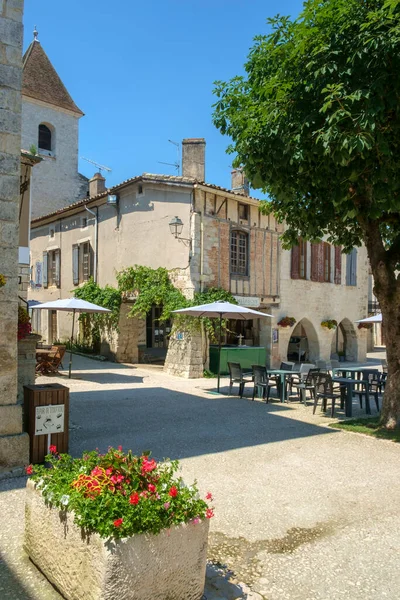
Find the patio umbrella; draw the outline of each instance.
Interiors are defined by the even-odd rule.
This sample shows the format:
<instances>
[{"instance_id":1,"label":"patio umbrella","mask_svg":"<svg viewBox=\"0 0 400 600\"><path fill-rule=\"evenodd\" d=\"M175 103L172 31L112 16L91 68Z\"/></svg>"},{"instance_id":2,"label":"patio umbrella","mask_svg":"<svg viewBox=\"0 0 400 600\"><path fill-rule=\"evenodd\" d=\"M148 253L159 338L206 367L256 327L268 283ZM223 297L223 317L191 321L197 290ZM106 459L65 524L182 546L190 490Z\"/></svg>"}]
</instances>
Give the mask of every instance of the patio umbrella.
<instances>
[{"instance_id":1,"label":"patio umbrella","mask_svg":"<svg viewBox=\"0 0 400 600\"><path fill-rule=\"evenodd\" d=\"M189 308L176 310L171 312L178 314L185 314L189 316L200 317L215 318L219 318L219 332L218 355L218 380L217 391L220 392L220 374L221 352L221 331L222 319L225 318L241 320L251 320L264 317L273 317L273 315L257 311L238 305L233 304L226 301L217 301L212 303L196 306Z\"/></svg>"},{"instance_id":2,"label":"patio umbrella","mask_svg":"<svg viewBox=\"0 0 400 600\"><path fill-rule=\"evenodd\" d=\"M356 323L381 323L382 321L382 314L378 314L373 316L356 321Z\"/></svg>"},{"instance_id":3,"label":"patio umbrella","mask_svg":"<svg viewBox=\"0 0 400 600\"><path fill-rule=\"evenodd\" d=\"M61 299L40 304L31 308L43 310L42 309L71 312L73 313L71 337L71 343L69 365L69 378L71 378L72 362L72 346L74 331L75 313L110 313L111 310L77 298L71 298L67 299Z\"/></svg>"}]
</instances>

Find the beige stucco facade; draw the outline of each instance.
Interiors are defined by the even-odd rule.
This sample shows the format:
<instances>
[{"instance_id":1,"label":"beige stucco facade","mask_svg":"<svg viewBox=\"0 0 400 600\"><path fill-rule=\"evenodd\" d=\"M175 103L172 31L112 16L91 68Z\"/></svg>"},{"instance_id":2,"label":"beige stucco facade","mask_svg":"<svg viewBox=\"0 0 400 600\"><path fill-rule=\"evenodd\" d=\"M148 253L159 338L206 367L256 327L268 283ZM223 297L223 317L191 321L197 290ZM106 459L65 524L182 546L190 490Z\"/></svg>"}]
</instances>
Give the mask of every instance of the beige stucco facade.
<instances>
[{"instance_id":1,"label":"beige stucco facade","mask_svg":"<svg viewBox=\"0 0 400 600\"><path fill-rule=\"evenodd\" d=\"M328 360L346 345L348 360L364 360L366 347L365 332L357 330L354 321L365 316L368 290L368 269L365 248L359 248L357 254L357 285L346 285L346 256L342 255L341 279L334 284L334 250L332 246L332 283L311 281L309 263L305 280L291 279L291 251L282 250L279 238L284 228L271 216L260 214L258 200L189 178L144 174L79 204L51 216L33 221L31 239L31 263L34 273L43 260L43 252L60 251L60 285L34 287L29 297L41 302L71 296L78 283L73 281L73 247L89 242L93 251L93 270L100 285L116 285L116 273L126 267L136 265L168 268L175 285L189 297L196 291L219 287L230 291L241 304L273 314L274 318L255 322L243 333L243 343L267 347L268 364L275 366L287 358L292 333L308 338L307 358ZM140 360L140 348L146 348L146 321L127 318L133 299L127 299L121 310L120 333L105 341L102 348L118 360L133 362ZM71 326L69 313L58 313L56 331L49 331L55 322L48 314L42 314L40 332L46 341L69 338ZM232 266L232 243L235 235L241 235L246 247L246 258L240 274ZM175 215L183 222L183 229L178 239L171 235L169 223ZM297 328L279 328L277 324L283 316L295 317ZM320 322L332 318L341 323L337 333L322 327ZM201 342L191 339L188 348L200 358L204 354ZM182 343L174 360L169 361L174 374L181 363ZM195 368L192 363L181 370L187 373L202 373L202 362ZM108 195L118 196L118 205L109 205ZM236 344L239 336L232 333L229 341ZM94 215L86 212L84 204L88 206Z\"/></svg>"}]
</instances>

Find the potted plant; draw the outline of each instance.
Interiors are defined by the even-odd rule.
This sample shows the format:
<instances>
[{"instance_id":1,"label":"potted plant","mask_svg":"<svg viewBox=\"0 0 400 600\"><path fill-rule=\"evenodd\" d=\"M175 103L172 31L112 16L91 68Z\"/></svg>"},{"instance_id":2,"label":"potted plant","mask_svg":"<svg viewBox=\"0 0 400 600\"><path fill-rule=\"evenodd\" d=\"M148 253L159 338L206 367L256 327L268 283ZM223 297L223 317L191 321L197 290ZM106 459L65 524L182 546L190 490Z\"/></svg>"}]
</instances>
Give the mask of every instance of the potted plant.
<instances>
[{"instance_id":1,"label":"potted plant","mask_svg":"<svg viewBox=\"0 0 400 600\"><path fill-rule=\"evenodd\" d=\"M372 323L359 323L358 325L358 329L372 329L373 325Z\"/></svg>"},{"instance_id":2,"label":"potted plant","mask_svg":"<svg viewBox=\"0 0 400 600\"><path fill-rule=\"evenodd\" d=\"M25 338L30 334L32 330L29 314L27 310L20 305L18 308L18 340L21 340Z\"/></svg>"},{"instance_id":3,"label":"potted plant","mask_svg":"<svg viewBox=\"0 0 400 600\"><path fill-rule=\"evenodd\" d=\"M88 452L76 459L66 454L58 454L54 446L50 446L50 453L46 458L45 466L30 465L26 470L31 477L27 484L25 531L25 548L30 558L68 600L119 598L125 600L152 600L156 598L184 598L188 600L201 600L204 587L209 519L214 515L207 502L213 498L209 492L204 500L199 497L196 485L186 486L177 474L178 461L158 463L146 453L135 457L131 451L124 453L121 448L110 448L104 456L97 451Z\"/></svg>"},{"instance_id":4,"label":"potted plant","mask_svg":"<svg viewBox=\"0 0 400 600\"><path fill-rule=\"evenodd\" d=\"M287 327L293 327L296 322L296 319L293 317L285 316L277 323L278 325L279 326L284 328Z\"/></svg>"},{"instance_id":5,"label":"potted plant","mask_svg":"<svg viewBox=\"0 0 400 600\"><path fill-rule=\"evenodd\" d=\"M321 322L321 326L330 330L335 329L337 329L336 328L338 324L336 320L334 319L329 319Z\"/></svg>"}]
</instances>

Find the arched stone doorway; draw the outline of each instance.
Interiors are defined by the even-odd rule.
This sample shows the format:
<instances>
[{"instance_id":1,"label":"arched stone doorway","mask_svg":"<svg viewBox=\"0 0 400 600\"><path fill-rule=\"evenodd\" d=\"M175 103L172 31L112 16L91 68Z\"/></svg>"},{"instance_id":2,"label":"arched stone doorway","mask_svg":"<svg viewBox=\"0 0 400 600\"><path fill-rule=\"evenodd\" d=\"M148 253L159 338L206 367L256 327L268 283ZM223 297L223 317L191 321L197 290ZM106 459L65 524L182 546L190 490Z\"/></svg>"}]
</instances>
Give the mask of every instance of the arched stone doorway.
<instances>
[{"instance_id":1,"label":"arched stone doorway","mask_svg":"<svg viewBox=\"0 0 400 600\"><path fill-rule=\"evenodd\" d=\"M288 346L287 356L289 360L293 360L301 362L315 361L319 359L320 353L320 347L317 333L313 324L306 318L302 318L296 325L291 335Z\"/></svg>"},{"instance_id":2,"label":"arched stone doorway","mask_svg":"<svg viewBox=\"0 0 400 600\"><path fill-rule=\"evenodd\" d=\"M358 357L358 347L357 334L354 325L349 319L345 318L338 325L332 338L331 353L331 357L334 358L338 357L348 361L357 361Z\"/></svg>"}]
</instances>

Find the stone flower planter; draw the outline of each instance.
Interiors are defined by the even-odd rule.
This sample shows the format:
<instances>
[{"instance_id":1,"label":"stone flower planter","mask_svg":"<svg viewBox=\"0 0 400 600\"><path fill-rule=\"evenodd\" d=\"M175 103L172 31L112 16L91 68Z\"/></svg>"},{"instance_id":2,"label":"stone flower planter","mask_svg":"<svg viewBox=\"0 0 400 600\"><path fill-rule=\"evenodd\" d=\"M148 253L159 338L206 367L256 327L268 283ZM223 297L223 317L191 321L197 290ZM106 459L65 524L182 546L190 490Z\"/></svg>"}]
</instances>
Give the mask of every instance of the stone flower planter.
<instances>
[{"instance_id":1,"label":"stone flower planter","mask_svg":"<svg viewBox=\"0 0 400 600\"><path fill-rule=\"evenodd\" d=\"M73 521L73 514L46 505L34 482L28 479L26 494L24 547L30 558L64 597L70 600L200 600L203 594L205 578L207 545L209 522L205 520L197 524L192 523L175 526L156 535L143 534L120 540L102 538L96 533L87 536Z\"/></svg>"}]
</instances>

